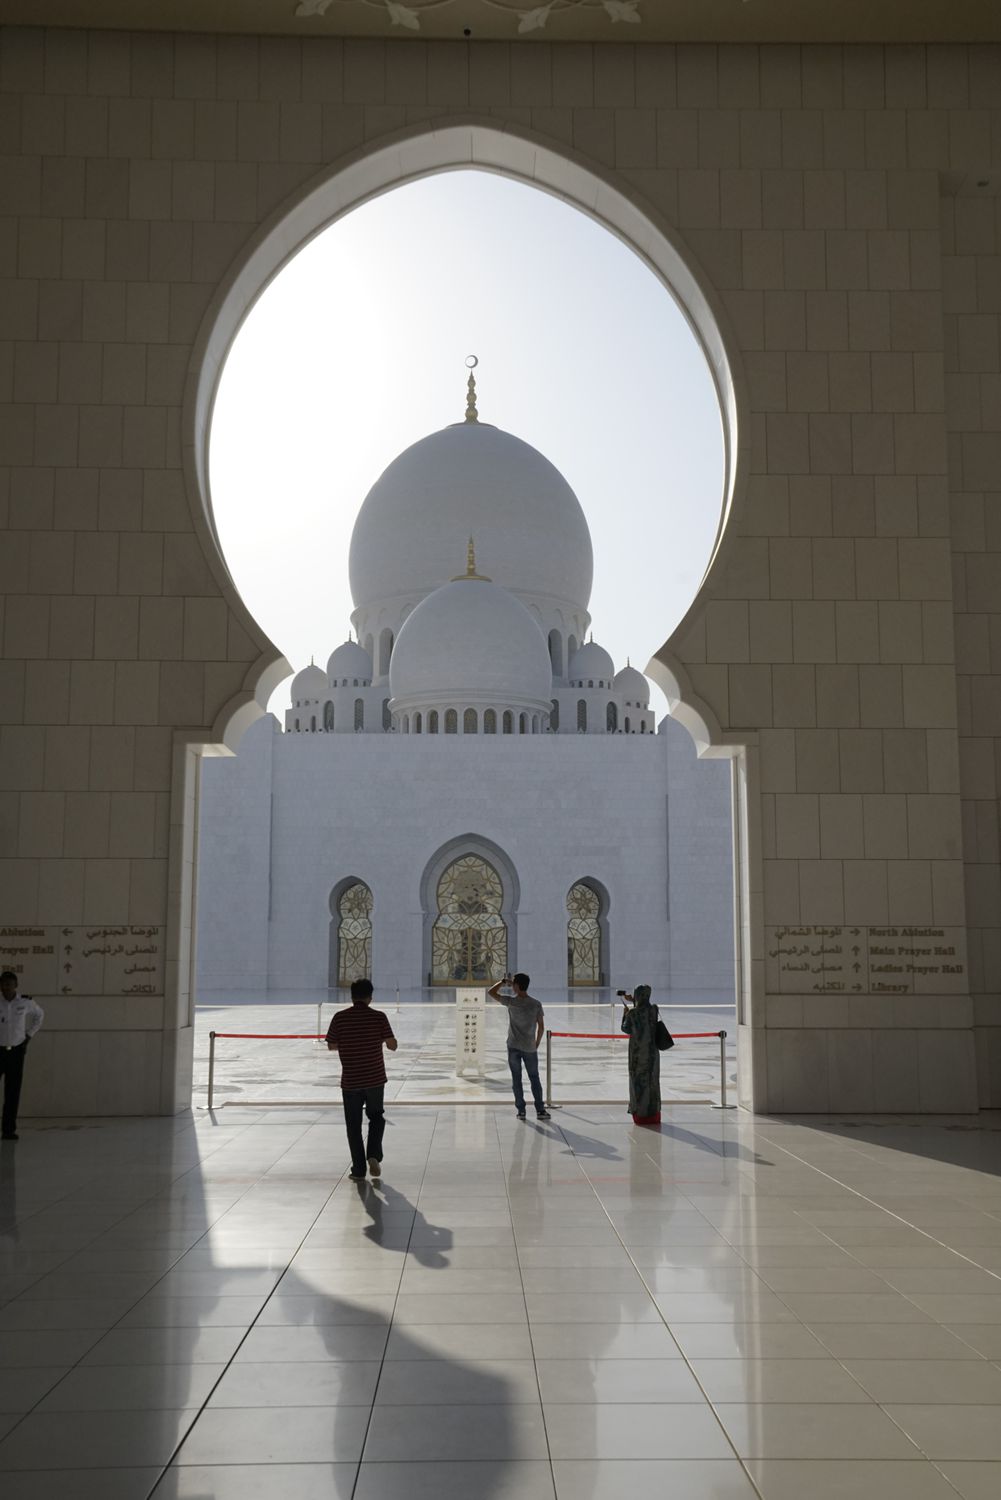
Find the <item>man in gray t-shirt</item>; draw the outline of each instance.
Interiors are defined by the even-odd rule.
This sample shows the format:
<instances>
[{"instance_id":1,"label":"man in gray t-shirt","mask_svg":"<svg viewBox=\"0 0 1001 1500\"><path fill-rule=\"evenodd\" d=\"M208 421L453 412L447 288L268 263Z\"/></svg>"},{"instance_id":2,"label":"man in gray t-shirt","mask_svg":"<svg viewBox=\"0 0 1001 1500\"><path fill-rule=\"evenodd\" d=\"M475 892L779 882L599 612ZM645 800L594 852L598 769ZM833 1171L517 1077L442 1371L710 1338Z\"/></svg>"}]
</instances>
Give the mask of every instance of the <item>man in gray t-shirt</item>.
<instances>
[{"instance_id":1,"label":"man in gray t-shirt","mask_svg":"<svg viewBox=\"0 0 1001 1500\"><path fill-rule=\"evenodd\" d=\"M523 1121L527 1116L522 1079L522 1065L528 1076L538 1119L548 1121L551 1117L545 1106L539 1074L538 1047L544 1032L544 1014L542 1004L528 994L529 975L518 973L494 984L488 991L490 997L507 1007L509 1019L507 1042L509 1063L518 1118ZM508 990L507 994L500 994L502 986Z\"/></svg>"}]
</instances>

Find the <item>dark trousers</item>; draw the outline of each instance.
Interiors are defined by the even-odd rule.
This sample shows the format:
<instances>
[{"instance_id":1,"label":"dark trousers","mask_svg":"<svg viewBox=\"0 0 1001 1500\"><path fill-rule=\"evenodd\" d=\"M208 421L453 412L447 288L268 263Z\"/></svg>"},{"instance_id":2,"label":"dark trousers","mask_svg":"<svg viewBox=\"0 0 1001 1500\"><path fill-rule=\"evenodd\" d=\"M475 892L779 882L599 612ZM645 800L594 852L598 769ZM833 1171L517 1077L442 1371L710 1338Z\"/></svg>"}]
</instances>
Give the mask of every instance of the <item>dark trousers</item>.
<instances>
[{"instance_id":1,"label":"dark trousers","mask_svg":"<svg viewBox=\"0 0 1001 1500\"><path fill-rule=\"evenodd\" d=\"M372 1158L381 1162L383 1156L382 1145L385 1126L384 1102L384 1085L364 1089L342 1090L343 1104L347 1136L351 1154L352 1170L356 1175L364 1175L366 1170L366 1158ZM368 1115L367 1143L363 1140L362 1125L363 1113Z\"/></svg>"},{"instance_id":2,"label":"dark trousers","mask_svg":"<svg viewBox=\"0 0 1001 1500\"><path fill-rule=\"evenodd\" d=\"M0 1049L0 1075L4 1080L4 1099L2 1113L2 1135L13 1135L16 1130L18 1106L21 1090L25 1055L27 1042L15 1047Z\"/></svg>"},{"instance_id":3,"label":"dark trousers","mask_svg":"<svg viewBox=\"0 0 1001 1500\"><path fill-rule=\"evenodd\" d=\"M525 1101L522 1080L522 1063L528 1076L537 1113L541 1113L545 1107L539 1071L538 1050L526 1051L508 1046L508 1057L517 1109L519 1113L525 1112Z\"/></svg>"}]
</instances>

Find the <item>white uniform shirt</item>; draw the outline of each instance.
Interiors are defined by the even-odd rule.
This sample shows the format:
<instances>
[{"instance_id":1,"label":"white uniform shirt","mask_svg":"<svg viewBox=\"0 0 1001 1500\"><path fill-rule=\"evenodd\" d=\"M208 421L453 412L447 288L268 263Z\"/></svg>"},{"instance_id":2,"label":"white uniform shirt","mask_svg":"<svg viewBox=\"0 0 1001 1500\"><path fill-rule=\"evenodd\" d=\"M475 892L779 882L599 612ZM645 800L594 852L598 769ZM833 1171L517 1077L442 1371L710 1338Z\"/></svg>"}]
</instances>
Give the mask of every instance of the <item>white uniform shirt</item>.
<instances>
[{"instance_id":1,"label":"white uniform shirt","mask_svg":"<svg viewBox=\"0 0 1001 1500\"><path fill-rule=\"evenodd\" d=\"M32 998L17 994L10 1002L0 995L0 1048L6 1049L20 1045L28 1038L33 1037L42 1025L44 1014L41 1008Z\"/></svg>"}]
</instances>

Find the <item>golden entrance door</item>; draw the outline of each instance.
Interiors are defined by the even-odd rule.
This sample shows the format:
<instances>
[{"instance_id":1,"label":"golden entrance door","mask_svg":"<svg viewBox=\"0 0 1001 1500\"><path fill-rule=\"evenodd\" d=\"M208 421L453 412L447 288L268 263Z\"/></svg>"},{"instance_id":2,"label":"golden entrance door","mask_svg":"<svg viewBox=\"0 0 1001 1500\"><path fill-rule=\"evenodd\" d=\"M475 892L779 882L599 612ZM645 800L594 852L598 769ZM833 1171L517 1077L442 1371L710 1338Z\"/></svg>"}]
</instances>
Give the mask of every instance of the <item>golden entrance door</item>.
<instances>
[{"instance_id":1,"label":"golden entrance door","mask_svg":"<svg viewBox=\"0 0 1001 1500\"><path fill-rule=\"evenodd\" d=\"M432 929L432 984L491 983L503 977L507 969L507 928L502 916L503 892L499 875L484 859L469 854L453 862L440 877L436 893L437 914Z\"/></svg>"}]
</instances>

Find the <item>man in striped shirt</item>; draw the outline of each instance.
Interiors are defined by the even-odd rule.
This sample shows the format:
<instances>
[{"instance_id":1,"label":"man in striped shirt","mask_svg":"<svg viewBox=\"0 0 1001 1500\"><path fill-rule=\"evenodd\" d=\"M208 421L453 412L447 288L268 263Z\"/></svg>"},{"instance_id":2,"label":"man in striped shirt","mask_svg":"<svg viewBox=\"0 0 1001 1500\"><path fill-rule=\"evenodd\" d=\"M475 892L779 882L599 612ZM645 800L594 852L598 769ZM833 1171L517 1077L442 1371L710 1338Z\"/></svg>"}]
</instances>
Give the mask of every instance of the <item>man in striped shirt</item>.
<instances>
[{"instance_id":1,"label":"man in striped shirt","mask_svg":"<svg viewBox=\"0 0 1001 1500\"><path fill-rule=\"evenodd\" d=\"M373 1177L381 1176L382 1146L385 1125L384 1106L384 1087L387 1079L382 1045L393 1051L398 1045L387 1015L371 1008L373 986L368 979L359 979L351 984L352 1007L335 1013L326 1037L328 1050L339 1052L342 1070L340 1082L351 1161L350 1179L354 1181L365 1181L366 1163ZM363 1112L369 1120L367 1142L363 1141L362 1126Z\"/></svg>"}]
</instances>

